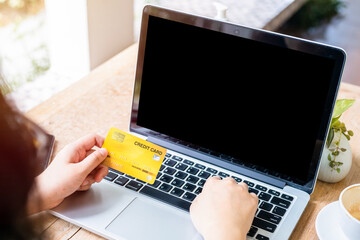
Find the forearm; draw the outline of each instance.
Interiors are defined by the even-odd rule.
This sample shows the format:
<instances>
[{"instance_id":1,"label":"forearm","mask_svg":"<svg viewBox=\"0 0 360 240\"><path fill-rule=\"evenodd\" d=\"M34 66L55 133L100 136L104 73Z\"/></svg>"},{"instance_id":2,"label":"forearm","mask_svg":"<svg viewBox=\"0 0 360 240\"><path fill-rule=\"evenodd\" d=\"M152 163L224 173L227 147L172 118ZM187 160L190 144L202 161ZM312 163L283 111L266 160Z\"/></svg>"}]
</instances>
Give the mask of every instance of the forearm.
<instances>
[{"instance_id":1,"label":"forearm","mask_svg":"<svg viewBox=\"0 0 360 240\"><path fill-rule=\"evenodd\" d=\"M37 213L46 210L50 209L56 206L61 202L60 200L56 201L56 194L49 192L49 188L47 191L46 182L46 177L42 176L44 173L35 178L34 184L28 195L26 210L27 208L27 214L29 215Z\"/></svg>"}]
</instances>

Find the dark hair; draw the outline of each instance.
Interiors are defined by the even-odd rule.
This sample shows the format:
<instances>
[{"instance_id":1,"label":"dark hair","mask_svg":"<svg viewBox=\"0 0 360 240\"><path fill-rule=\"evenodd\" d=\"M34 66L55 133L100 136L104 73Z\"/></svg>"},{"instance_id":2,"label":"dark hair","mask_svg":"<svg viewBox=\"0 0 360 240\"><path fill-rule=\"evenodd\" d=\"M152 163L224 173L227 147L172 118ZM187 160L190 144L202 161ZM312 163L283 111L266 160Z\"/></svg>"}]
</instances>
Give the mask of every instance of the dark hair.
<instances>
[{"instance_id":1,"label":"dark hair","mask_svg":"<svg viewBox=\"0 0 360 240\"><path fill-rule=\"evenodd\" d=\"M36 165L37 151L34 138L26 123L26 118L16 110L9 106L5 98L0 91L0 158L1 162L0 171L0 239L34 239L32 229L29 223L26 219L26 205L29 192L34 182ZM4 83L0 75L0 88Z\"/></svg>"}]
</instances>

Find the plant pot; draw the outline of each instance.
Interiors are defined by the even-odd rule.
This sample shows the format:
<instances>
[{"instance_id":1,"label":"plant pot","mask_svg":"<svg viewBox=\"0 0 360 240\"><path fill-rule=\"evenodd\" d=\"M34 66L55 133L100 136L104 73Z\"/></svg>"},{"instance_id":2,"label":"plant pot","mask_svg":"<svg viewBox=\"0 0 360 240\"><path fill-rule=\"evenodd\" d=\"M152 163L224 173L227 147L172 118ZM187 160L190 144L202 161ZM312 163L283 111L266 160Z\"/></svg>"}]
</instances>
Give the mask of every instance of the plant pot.
<instances>
[{"instance_id":1,"label":"plant pot","mask_svg":"<svg viewBox=\"0 0 360 240\"><path fill-rule=\"evenodd\" d=\"M321 160L319 173L318 175L318 179L325 182L332 183L338 182L345 178L349 172L351 167L352 161L352 155L351 148L349 142L345 136L342 133L341 136L339 147L347 150L344 152L340 151L339 155L335 157L336 162L342 162L343 164L335 168L339 168L339 171L336 170L330 167L329 163L328 156L331 152L325 145ZM335 135L331 144L332 145L339 140L340 132L335 132Z\"/></svg>"}]
</instances>

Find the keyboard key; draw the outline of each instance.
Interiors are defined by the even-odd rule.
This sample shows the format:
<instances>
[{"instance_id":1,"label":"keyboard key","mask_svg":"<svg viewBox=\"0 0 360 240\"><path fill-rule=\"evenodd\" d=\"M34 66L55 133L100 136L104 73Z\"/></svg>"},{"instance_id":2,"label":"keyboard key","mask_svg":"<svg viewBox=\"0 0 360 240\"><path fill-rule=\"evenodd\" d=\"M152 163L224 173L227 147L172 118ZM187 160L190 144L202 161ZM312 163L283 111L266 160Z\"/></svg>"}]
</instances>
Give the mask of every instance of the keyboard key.
<instances>
[{"instance_id":1,"label":"keyboard key","mask_svg":"<svg viewBox=\"0 0 360 240\"><path fill-rule=\"evenodd\" d=\"M187 165L182 163L178 163L175 168L179 170L183 171L189 166Z\"/></svg>"},{"instance_id":2,"label":"keyboard key","mask_svg":"<svg viewBox=\"0 0 360 240\"><path fill-rule=\"evenodd\" d=\"M182 162L189 165L193 165L195 163L189 160L186 159Z\"/></svg>"},{"instance_id":3,"label":"keyboard key","mask_svg":"<svg viewBox=\"0 0 360 240\"><path fill-rule=\"evenodd\" d=\"M269 193L276 196L280 196L280 192L270 189L269 188L268 193Z\"/></svg>"},{"instance_id":4,"label":"keyboard key","mask_svg":"<svg viewBox=\"0 0 360 240\"><path fill-rule=\"evenodd\" d=\"M139 179L135 179L136 181L141 183L145 184L147 183Z\"/></svg>"},{"instance_id":5,"label":"keyboard key","mask_svg":"<svg viewBox=\"0 0 360 240\"><path fill-rule=\"evenodd\" d=\"M238 183L242 181L242 179L238 177L232 176L233 179L237 182L238 182Z\"/></svg>"},{"instance_id":6,"label":"keyboard key","mask_svg":"<svg viewBox=\"0 0 360 240\"><path fill-rule=\"evenodd\" d=\"M252 237L254 237L258 230L256 227L252 226L251 227L248 233L247 232L247 236Z\"/></svg>"},{"instance_id":7,"label":"keyboard key","mask_svg":"<svg viewBox=\"0 0 360 240\"><path fill-rule=\"evenodd\" d=\"M168 167L162 172L168 174L169 175L173 175L176 171L176 169L169 167Z\"/></svg>"},{"instance_id":8,"label":"keyboard key","mask_svg":"<svg viewBox=\"0 0 360 240\"><path fill-rule=\"evenodd\" d=\"M173 156L169 153L166 153L165 157L169 158L169 157Z\"/></svg>"},{"instance_id":9,"label":"keyboard key","mask_svg":"<svg viewBox=\"0 0 360 240\"><path fill-rule=\"evenodd\" d=\"M199 168L203 170L206 168L204 165L199 164L195 164L195 167Z\"/></svg>"},{"instance_id":10,"label":"keyboard key","mask_svg":"<svg viewBox=\"0 0 360 240\"><path fill-rule=\"evenodd\" d=\"M173 188L173 190L171 190L170 194L174 195L178 197L180 197L184 192L185 191L178 188Z\"/></svg>"},{"instance_id":11,"label":"keyboard key","mask_svg":"<svg viewBox=\"0 0 360 240\"><path fill-rule=\"evenodd\" d=\"M253 224L251 225L255 225L254 226L270 232L274 232L275 231L277 226L276 225L263 220L259 218L255 217L253 221Z\"/></svg>"},{"instance_id":12,"label":"keyboard key","mask_svg":"<svg viewBox=\"0 0 360 240\"><path fill-rule=\"evenodd\" d=\"M172 185L176 186L177 187L181 187L185 182L179 179L176 179L172 181L171 184Z\"/></svg>"},{"instance_id":13,"label":"keyboard key","mask_svg":"<svg viewBox=\"0 0 360 240\"><path fill-rule=\"evenodd\" d=\"M185 193L182 198L186 200L191 201L191 202L195 199L196 195L188 192L185 192Z\"/></svg>"},{"instance_id":14,"label":"keyboard key","mask_svg":"<svg viewBox=\"0 0 360 240\"><path fill-rule=\"evenodd\" d=\"M190 167L185 171L190 174L195 175L199 172L199 169L198 169L194 167Z\"/></svg>"},{"instance_id":15,"label":"keyboard key","mask_svg":"<svg viewBox=\"0 0 360 240\"><path fill-rule=\"evenodd\" d=\"M260 192L258 190L250 187L248 189L249 193L253 192L253 193L257 194Z\"/></svg>"},{"instance_id":16,"label":"keyboard key","mask_svg":"<svg viewBox=\"0 0 360 240\"><path fill-rule=\"evenodd\" d=\"M269 203L265 202L262 202L259 206L260 209L263 209L269 211L272 209L273 205Z\"/></svg>"},{"instance_id":17,"label":"keyboard key","mask_svg":"<svg viewBox=\"0 0 360 240\"><path fill-rule=\"evenodd\" d=\"M161 182L162 181L168 183L172 181L173 179L174 178L168 175L164 174L160 177Z\"/></svg>"},{"instance_id":18,"label":"keyboard key","mask_svg":"<svg viewBox=\"0 0 360 240\"><path fill-rule=\"evenodd\" d=\"M135 179L135 178L127 174L125 174L126 177L131 179Z\"/></svg>"},{"instance_id":19,"label":"keyboard key","mask_svg":"<svg viewBox=\"0 0 360 240\"><path fill-rule=\"evenodd\" d=\"M223 178L229 177L231 175L221 172L220 171L218 175Z\"/></svg>"},{"instance_id":20,"label":"keyboard key","mask_svg":"<svg viewBox=\"0 0 360 240\"><path fill-rule=\"evenodd\" d=\"M271 195L264 192L260 192L259 196L258 194L259 199L266 201L269 201L271 197Z\"/></svg>"},{"instance_id":21,"label":"keyboard key","mask_svg":"<svg viewBox=\"0 0 360 240\"><path fill-rule=\"evenodd\" d=\"M171 190L169 189L173 188L169 185L165 183L164 183L158 188L161 190L167 192Z\"/></svg>"},{"instance_id":22,"label":"keyboard key","mask_svg":"<svg viewBox=\"0 0 360 240\"><path fill-rule=\"evenodd\" d=\"M209 178L211 174L207 172L203 171L202 171L197 175L200 177L204 179L208 179Z\"/></svg>"},{"instance_id":23,"label":"keyboard key","mask_svg":"<svg viewBox=\"0 0 360 240\"><path fill-rule=\"evenodd\" d=\"M196 184L198 182L199 178L191 175L185 180L191 183Z\"/></svg>"},{"instance_id":24,"label":"keyboard key","mask_svg":"<svg viewBox=\"0 0 360 240\"><path fill-rule=\"evenodd\" d=\"M135 181L133 180L131 180L125 187L132 190L137 191L143 186L143 184Z\"/></svg>"},{"instance_id":25,"label":"keyboard key","mask_svg":"<svg viewBox=\"0 0 360 240\"><path fill-rule=\"evenodd\" d=\"M180 179L184 179L189 175L187 173L180 171L178 171L175 175L175 177Z\"/></svg>"},{"instance_id":26,"label":"keyboard key","mask_svg":"<svg viewBox=\"0 0 360 240\"><path fill-rule=\"evenodd\" d=\"M270 222L277 224L279 224L282 218L282 217L279 216L265 211L263 210L261 210L257 215L257 217L261 218Z\"/></svg>"},{"instance_id":27,"label":"keyboard key","mask_svg":"<svg viewBox=\"0 0 360 240\"><path fill-rule=\"evenodd\" d=\"M115 181L116 184L123 186L129 181L129 179L123 176L119 176Z\"/></svg>"},{"instance_id":28,"label":"keyboard key","mask_svg":"<svg viewBox=\"0 0 360 240\"><path fill-rule=\"evenodd\" d=\"M180 161L184 160L180 157L178 156L173 155L175 156L172 156L172 159L179 161Z\"/></svg>"},{"instance_id":29,"label":"keyboard key","mask_svg":"<svg viewBox=\"0 0 360 240\"><path fill-rule=\"evenodd\" d=\"M149 186L156 188L161 184L161 182L157 180L154 180L156 181L152 184L149 184Z\"/></svg>"},{"instance_id":30,"label":"keyboard key","mask_svg":"<svg viewBox=\"0 0 360 240\"><path fill-rule=\"evenodd\" d=\"M272 212L278 215L283 216L284 216L285 212L286 214L286 209L276 206L275 207Z\"/></svg>"},{"instance_id":31,"label":"keyboard key","mask_svg":"<svg viewBox=\"0 0 360 240\"><path fill-rule=\"evenodd\" d=\"M106 175L104 179L108 180L109 181L113 181L118 175L114 173L109 171L107 175Z\"/></svg>"},{"instance_id":32,"label":"keyboard key","mask_svg":"<svg viewBox=\"0 0 360 240\"><path fill-rule=\"evenodd\" d=\"M162 173L160 172L158 172L156 179L159 179L162 175Z\"/></svg>"},{"instance_id":33,"label":"keyboard key","mask_svg":"<svg viewBox=\"0 0 360 240\"><path fill-rule=\"evenodd\" d=\"M195 194L200 194L202 192L203 188L202 187L198 187L195 191Z\"/></svg>"},{"instance_id":34,"label":"keyboard key","mask_svg":"<svg viewBox=\"0 0 360 240\"><path fill-rule=\"evenodd\" d=\"M218 171L212 168L209 167L205 170L208 172L212 174L217 174Z\"/></svg>"},{"instance_id":35,"label":"keyboard key","mask_svg":"<svg viewBox=\"0 0 360 240\"><path fill-rule=\"evenodd\" d=\"M172 167L175 165L176 165L177 162L174 160L168 159L163 163L166 165Z\"/></svg>"},{"instance_id":36,"label":"keyboard key","mask_svg":"<svg viewBox=\"0 0 360 240\"><path fill-rule=\"evenodd\" d=\"M260 234L259 233L256 237L257 240L269 240L269 237L264 236Z\"/></svg>"},{"instance_id":37,"label":"keyboard key","mask_svg":"<svg viewBox=\"0 0 360 240\"><path fill-rule=\"evenodd\" d=\"M267 190L267 188L263 186L259 185L256 185L255 188L261 191L262 191L266 192Z\"/></svg>"},{"instance_id":38,"label":"keyboard key","mask_svg":"<svg viewBox=\"0 0 360 240\"><path fill-rule=\"evenodd\" d=\"M293 199L293 197L285 194L283 194L282 193L281 198L287 199L285 200L292 201Z\"/></svg>"},{"instance_id":39,"label":"keyboard key","mask_svg":"<svg viewBox=\"0 0 360 240\"><path fill-rule=\"evenodd\" d=\"M156 189L152 188L148 186L144 186L140 191L140 193L150 196L156 199L167 203L173 206L175 206L186 211L190 211L189 210L191 203L182 199L176 197L160 191Z\"/></svg>"},{"instance_id":40,"label":"keyboard key","mask_svg":"<svg viewBox=\"0 0 360 240\"><path fill-rule=\"evenodd\" d=\"M124 173L119 171L112 168L108 168L112 170L110 171L113 172L119 175L124 175Z\"/></svg>"},{"instance_id":41,"label":"keyboard key","mask_svg":"<svg viewBox=\"0 0 360 240\"><path fill-rule=\"evenodd\" d=\"M289 207L291 203L288 201L274 196L271 201L271 203L275 204L276 205L280 206L284 208L288 208Z\"/></svg>"},{"instance_id":42,"label":"keyboard key","mask_svg":"<svg viewBox=\"0 0 360 240\"><path fill-rule=\"evenodd\" d=\"M164 171L163 170L165 167L165 165L161 165L160 168L159 172L160 171Z\"/></svg>"},{"instance_id":43,"label":"keyboard key","mask_svg":"<svg viewBox=\"0 0 360 240\"><path fill-rule=\"evenodd\" d=\"M205 179L201 179L198 183L198 185L202 187L202 185L203 187L206 181Z\"/></svg>"},{"instance_id":44,"label":"keyboard key","mask_svg":"<svg viewBox=\"0 0 360 240\"><path fill-rule=\"evenodd\" d=\"M247 180L242 181L245 183L250 187L254 187L255 184Z\"/></svg>"},{"instance_id":45,"label":"keyboard key","mask_svg":"<svg viewBox=\"0 0 360 240\"><path fill-rule=\"evenodd\" d=\"M191 192L195 190L196 186L190 183L186 183L183 187L183 189L187 190L187 191Z\"/></svg>"}]
</instances>

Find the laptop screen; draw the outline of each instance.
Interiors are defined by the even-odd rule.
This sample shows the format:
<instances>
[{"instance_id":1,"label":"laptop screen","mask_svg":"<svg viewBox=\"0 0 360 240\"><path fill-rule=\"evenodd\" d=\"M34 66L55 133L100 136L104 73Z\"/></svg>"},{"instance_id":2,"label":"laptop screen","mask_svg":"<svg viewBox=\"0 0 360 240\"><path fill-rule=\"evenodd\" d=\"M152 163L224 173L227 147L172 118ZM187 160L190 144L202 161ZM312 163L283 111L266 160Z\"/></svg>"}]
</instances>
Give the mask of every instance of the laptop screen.
<instances>
[{"instance_id":1,"label":"laptop screen","mask_svg":"<svg viewBox=\"0 0 360 240\"><path fill-rule=\"evenodd\" d=\"M339 79L340 71L336 71L336 67L339 63L334 56L327 56L300 50L302 41L292 39L288 41L283 35L271 39L271 33L255 30L250 34L249 29L243 28L246 36L241 36L242 28L236 28L233 34L229 34L205 21L201 23L203 27L175 20L150 15L145 18L146 33L140 43L139 55L134 100L132 126L135 130L150 130L169 140L241 166L247 167L303 185L314 178L326 132Z\"/></svg>"}]
</instances>

